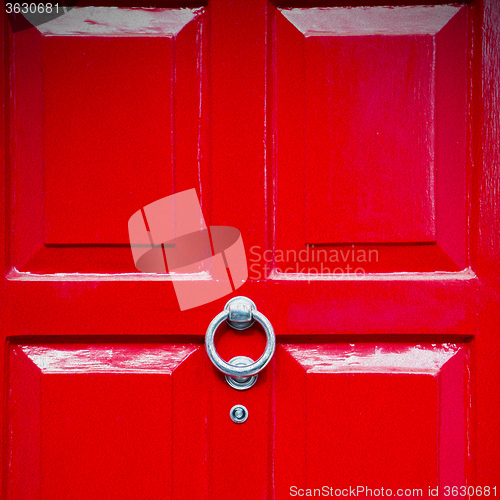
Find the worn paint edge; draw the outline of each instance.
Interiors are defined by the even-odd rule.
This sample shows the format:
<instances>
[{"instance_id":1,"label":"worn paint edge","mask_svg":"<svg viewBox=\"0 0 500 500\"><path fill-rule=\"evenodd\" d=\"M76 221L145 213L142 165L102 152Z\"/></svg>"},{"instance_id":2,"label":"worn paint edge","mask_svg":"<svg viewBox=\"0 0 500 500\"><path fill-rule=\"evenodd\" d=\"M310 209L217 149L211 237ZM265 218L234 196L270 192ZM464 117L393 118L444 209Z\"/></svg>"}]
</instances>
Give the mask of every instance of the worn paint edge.
<instances>
[{"instance_id":1,"label":"worn paint edge","mask_svg":"<svg viewBox=\"0 0 500 500\"><path fill-rule=\"evenodd\" d=\"M198 273L172 273L166 274L144 273L119 273L115 274L95 273L65 273L43 274L35 274L28 272L21 272L14 268L6 274L7 281L101 281L211 281L212 277L206 270Z\"/></svg>"},{"instance_id":2,"label":"worn paint edge","mask_svg":"<svg viewBox=\"0 0 500 500\"><path fill-rule=\"evenodd\" d=\"M362 275L325 274L285 273L273 269L266 280L279 281L465 281L477 279L477 275L470 268L457 272L423 272L369 273ZM212 281L211 275L207 271L186 274L178 273L163 274L147 273L118 273L114 274L100 273L67 273L37 274L19 271L14 268L6 274L7 281L138 281Z\"/></svg>"},{"instance_id":3,"label":"worn paint edge","mask_svg":"<svg viewBox=\"0 0 500 500\"><path fill-rule=\"evenodd\" d=\"M270 272L268 279L278 281L444 281L453 281L476 280L477 276L470 267L461 271L455 272L406 272L384 273L367 273L362 275L333 273L327 274L287 273L281 272L275 269Z\"/></svg>"}]
</instances>

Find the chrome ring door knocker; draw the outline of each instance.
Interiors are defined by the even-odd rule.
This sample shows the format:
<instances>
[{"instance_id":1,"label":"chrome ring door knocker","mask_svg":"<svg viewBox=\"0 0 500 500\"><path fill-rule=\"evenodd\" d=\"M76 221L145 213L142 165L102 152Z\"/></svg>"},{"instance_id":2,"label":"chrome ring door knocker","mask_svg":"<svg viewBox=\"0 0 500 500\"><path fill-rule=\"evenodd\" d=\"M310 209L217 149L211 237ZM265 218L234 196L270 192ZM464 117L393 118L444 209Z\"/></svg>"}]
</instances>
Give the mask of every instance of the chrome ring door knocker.
<instances>
[{"instance_id":1,"label":"chrome ring door knocker","mask_svg":"<svg viewBox=\"0 0 500 500\"><path fill-rule=\"evenodd\" d=\"M224 374L229 385L237 390L246 390L253 386L257 379L257 374L266 367L274 354L276 342L273 327L267 318L258 311L253 301L245 297L234 297L226 304L223 312L219 313L211 322L206 333L205 343L208 356L217 369ZM233 328L241 331L248 328L256 321L263 327L266 334L267 342L264 352L260 358L254 362L251 358L244 356L233 357L229 362L224 361L217 353L214 343L215 332L224 320Z\"/></svg>"}]
</instances>

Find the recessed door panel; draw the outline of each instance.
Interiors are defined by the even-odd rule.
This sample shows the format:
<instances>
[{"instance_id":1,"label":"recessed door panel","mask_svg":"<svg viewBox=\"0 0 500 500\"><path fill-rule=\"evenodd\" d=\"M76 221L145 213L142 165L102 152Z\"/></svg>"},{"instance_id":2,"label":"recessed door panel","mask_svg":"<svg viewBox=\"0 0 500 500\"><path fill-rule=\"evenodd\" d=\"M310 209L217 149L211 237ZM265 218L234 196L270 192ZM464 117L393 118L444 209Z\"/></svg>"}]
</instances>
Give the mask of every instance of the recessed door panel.
<instances>
[{"instance_id":1,"label":"recessed door panel","mask_svg":"<svg viewBox=\"0 0 500 500\"><path fill-rule=\"evenodd\" d=\"M203 23L207 21L204 8L138 9L111 7L85 7L74 9L50 22L13 35L11 67L13 98L17 105L12 110L12 132L13 177L16 187L13 249L16 269L37 273L73 272L100 273L133 272L135 268L129 253L128 220L132 214L149 204L177 191L195 187L201 192L201 180L205 175L205 104L202 100L205 70L203 55Z\"/></svg>"},{"instance_id":2,"label":"recessed door panel","mask_svg":"<svg viewBox=\"0 0 500 500\"><path fill-rule=\"evenodd\" d=\"M10 350L9 443L9 499L169 498L182 496L201 497L204 490L205 419L207 400L202 374L204 363L199 346L186 344L121 345L117 344L61 345L42 344L38 345L13 345ZM195 371L201 379L193 384Z\"/></svg>"},{"instance_id":3,"label":"recessed door panel","mask_svg":"<svg viewBox=\"0 0 500 500\"><path fill-rule=\"evenodd\" d=\"M465 228L466 26L465 8L457 6L405 6L401 7L313 8L282 8L275 11L274 53L276 146L275 161L278 206L276 210L276 249L300 251L310 245L320 245L328 250L339 251L342 245L351 244L375 250L384 256L361 267L367 272L459 270L465 266ZM336 266L326 266L318 274L334 274Z\"/></svg>"},{"instance_id":4,"label":"recessed door panel","mask_svg":"<svg viewBox=\"0 0 500 500\"><path fill-rule=\"evenodd\" d=\"M277 370L288 372L287 388L278 381L276 397L276 440L277 486L280 497L285 497L293 484L298 488L321 488L325 485L337 489L364 487L392 489L394 496L398 489L419 489L429 497L428 486L464 485L467 462L466 436L467 432L467 350L463 345L432 345L380 344L361 344L283 345L277 363ZM369 492L359 490L360 498L371 496ZM417 498L419 494L413 493L399 496ZM304 412L294 413L296 407L304 408Z\"/></svg>"}]
</instances>

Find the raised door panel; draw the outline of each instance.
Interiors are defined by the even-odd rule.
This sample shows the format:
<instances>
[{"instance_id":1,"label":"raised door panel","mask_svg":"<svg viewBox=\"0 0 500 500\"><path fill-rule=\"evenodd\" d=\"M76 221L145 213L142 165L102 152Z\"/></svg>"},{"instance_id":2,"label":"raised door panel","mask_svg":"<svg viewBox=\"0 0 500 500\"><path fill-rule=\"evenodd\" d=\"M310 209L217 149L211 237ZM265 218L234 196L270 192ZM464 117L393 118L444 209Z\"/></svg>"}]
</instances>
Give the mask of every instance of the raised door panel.
<instances>
[{"instance_id":1,"label":"raised door panel","mask_svg":"<svg viewBox=\"0 0 500 500\"><path fill-rule=\"evenodd\" d=\"M135 271L129 248L128 220L137 210L172 193L195 187L200 195L206 159L206 114L202 97L206 68L203 58L203 26L206 21L205 8L152 9L135 9L112 7L77 7L66 14L36 28L13 34L11 40L11 70L13 101L11 124L12 135L12 180L16 193L13 203L13 264L18 271L45 274L77 272L107 274Z\"/></svg>"},{"instance_id":2,"label":"raised door panel","mask_svg":"<svg viewBox=\"0 0 500 500\"><path fill-rule=\"evenodd\" d=\"M387 344L374 342L354 344L283 344L277 356L277 371L288 375L277 380L276 393L276 477L277 499L292 493L292 487L303 490L327 487L330 496L349 496L342 494L332 495L335 490L354 489L360 498L382 496L380 488L392 490L390 495L412 498L429 497L429 489L466 485L468 472L469 420L468 399L470 395L468 374L469 366L467 346L460 344ZM400 496L397 491L413 490Z\"/></svg>"},{"instance_id":3,"label":"raised door panel","mask_svg":"<svg viewBox=\"0 0 500 500\"><path fill-rule=\"evenodd\" d=\"M467 19L465 6L441 6L282 8L275 9L272 42L274 87L272 91L273 121L275 128L274 168L276 207L275 251L300 251L320 245L328 257L320 257L324 267L317 266L317 274L365 274L371 272L457 271L466 267L465 228L466 132ZM343 259L340 254L351 249L373 250L372 257ZM279 266L281 272L296 273L288 261Z\"/></svg>"},{"instance_id":4,"label":"raised door panel","mask_svg":"<svg viewBox=\"0 0 500 500\"><path fill-rule=\"evenodd\" d=\"M9 353L9 390L8 407L10 418L8 424L9 469L7 486L10 499L72 499L201 498L205 487L205 431L208 400L204 374L205 360L198 344L12 344Z\"/></svg>"}]
</instances>

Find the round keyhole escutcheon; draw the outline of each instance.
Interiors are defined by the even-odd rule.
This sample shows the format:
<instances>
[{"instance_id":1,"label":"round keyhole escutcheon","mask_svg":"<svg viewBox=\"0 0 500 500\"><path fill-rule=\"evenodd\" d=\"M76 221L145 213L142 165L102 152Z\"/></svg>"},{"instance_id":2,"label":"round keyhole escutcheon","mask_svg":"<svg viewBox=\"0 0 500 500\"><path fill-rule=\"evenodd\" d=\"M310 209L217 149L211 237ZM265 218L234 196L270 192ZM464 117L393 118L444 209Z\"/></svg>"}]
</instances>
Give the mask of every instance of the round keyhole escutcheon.
<instances>
[{"instance_id":1,"label":"round keyhole escutcheon","mask_svg":"<svg viewBox=\"0 0 500 500\"><path fill-rule=\"evenodd\" d=\"M236 405L231 408L230 413L230 417L233 422L238 424L242 424L243 423L247 420L248 416L248 411L246 407L242 405Z\"/></svg>"}]
</instances>

